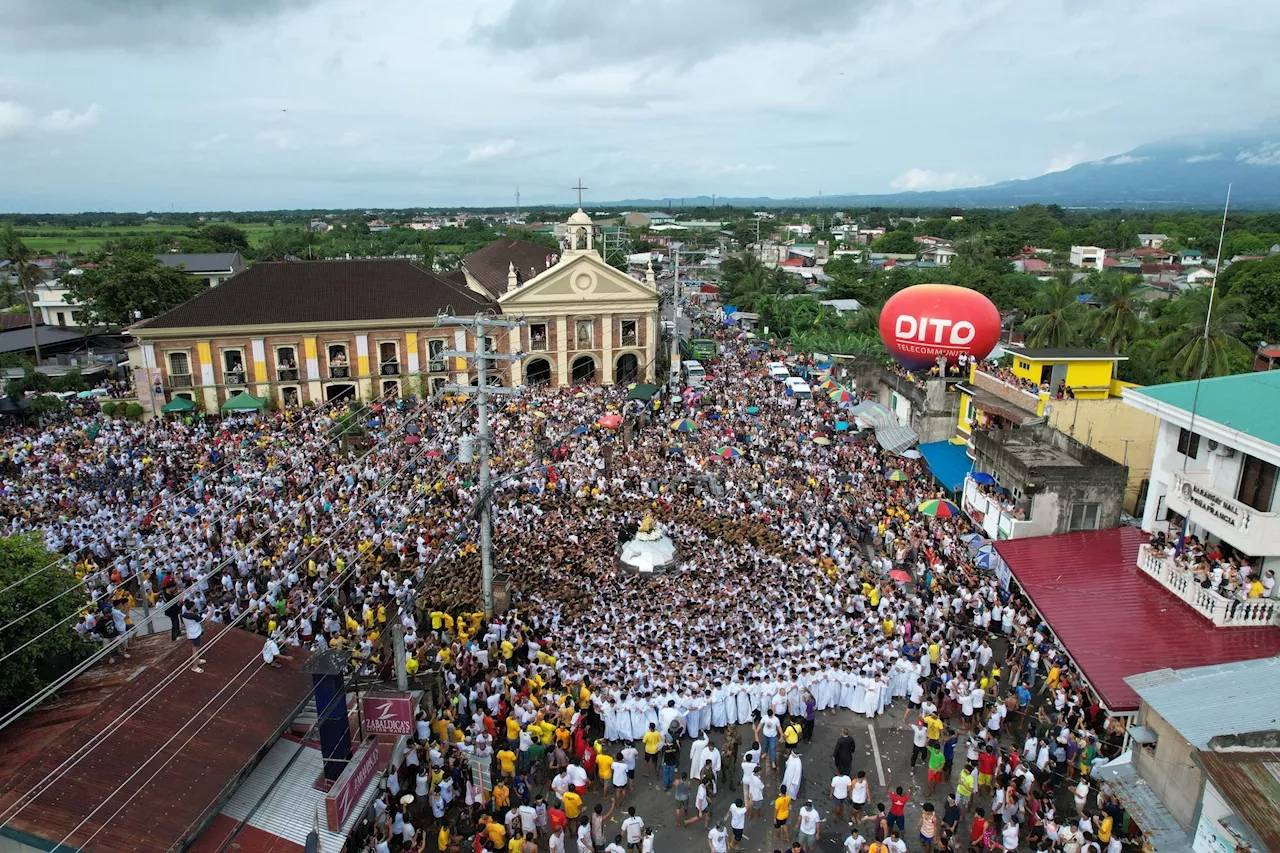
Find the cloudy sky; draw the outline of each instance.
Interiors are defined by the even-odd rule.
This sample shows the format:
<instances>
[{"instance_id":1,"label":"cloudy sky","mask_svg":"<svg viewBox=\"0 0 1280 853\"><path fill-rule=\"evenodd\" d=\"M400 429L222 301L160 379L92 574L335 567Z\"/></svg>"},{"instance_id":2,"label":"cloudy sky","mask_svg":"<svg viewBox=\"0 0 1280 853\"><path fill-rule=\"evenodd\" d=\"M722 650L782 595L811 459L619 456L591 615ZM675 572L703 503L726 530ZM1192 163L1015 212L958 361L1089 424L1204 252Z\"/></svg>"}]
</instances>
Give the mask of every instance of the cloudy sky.
<instances>
[{"instance_id":1,"label":"cloudy sky","mask_svg":"<svg viewBox=\"0 0 1280 853\"><path fill-rule=\"evenodd\" d=\"M1280 73L1272 58L1280 27L1271 0L1216 0L1211 11L1199 0L607 0L0 0L0 211L183 210L374 206L503 205L519 186L524 203L567 203L580 175L597 201L640 197L800 195L948 188L1037 175L1187 132L1243 130L1280 119Z\"/></svg>"}]
</instances>

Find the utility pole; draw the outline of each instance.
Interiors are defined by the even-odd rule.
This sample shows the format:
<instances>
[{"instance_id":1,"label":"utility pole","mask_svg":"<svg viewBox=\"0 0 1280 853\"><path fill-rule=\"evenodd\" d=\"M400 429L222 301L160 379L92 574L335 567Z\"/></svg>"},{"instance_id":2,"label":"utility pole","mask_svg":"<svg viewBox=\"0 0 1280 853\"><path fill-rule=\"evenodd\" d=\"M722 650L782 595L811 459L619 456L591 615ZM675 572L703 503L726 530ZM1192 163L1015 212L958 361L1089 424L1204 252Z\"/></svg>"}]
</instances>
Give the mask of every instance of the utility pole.
<instances>
[{"instance_id":1,"label":"utility pole","mask_svg":"<svg viewBox=\"0 0 1280 853\"><path fill-rule=\"evenodd\" d=\"M490 476L490 435L488 417L488 395L512 396L518 391L514 388L488 385L487 366L489 361L517 361L523 357L523 353L500 353L490 350L487 344L486 332L493 328L517 329L525 325L525 320L509 320L479 315L472 317L440 315L435 323L437 327L446 325L472 329L477 351L443 351L442 357L475 360L477 373L477 386L445 385L444 392L456 394L475 394L477 413L476 450L479 461L480 515L483 604L486 620L493 616L492 495Z\"/></svg>"}]
</instances>

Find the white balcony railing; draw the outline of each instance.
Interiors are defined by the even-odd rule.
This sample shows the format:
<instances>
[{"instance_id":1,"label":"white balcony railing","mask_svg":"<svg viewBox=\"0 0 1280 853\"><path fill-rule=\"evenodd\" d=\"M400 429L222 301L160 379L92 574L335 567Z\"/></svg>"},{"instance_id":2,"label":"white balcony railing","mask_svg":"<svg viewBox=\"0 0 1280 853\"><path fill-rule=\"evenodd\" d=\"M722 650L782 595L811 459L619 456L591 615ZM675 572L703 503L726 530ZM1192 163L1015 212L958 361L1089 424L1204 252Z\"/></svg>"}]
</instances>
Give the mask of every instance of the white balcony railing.
<instances>
[{"instance_id":1,"label":"white balcony railing","mask_svg":"<svg viewBox=\"0 0 1280 853\"><path fill-rule=\"evenodd\" d=\"M1250 627L1280 625L1280 605L1273 599L1246 599L1241 601L1221 595L1215 591L1203 588L1199 579L1189 571L1180 568L1171 560L1145 544L1140 548L1137 566L1216 627Z\"/></svg>"},{"instance_id":2,"label":"white balcony railing","mask_svg":"<svg viewBox=\"0 0 1280 853\"><path fill-rule=\"evenodd\" d=\"M1191 524L1201 528L1242 553L1260 557L1280 555L1280 513L1258 511L1212 488L1212 472L1205 470L1173 471L1166 499L1167 506L1183 516L1188 516Z\"/></svg>"},{"instance_id":3,"label":"white balcony railing","mask_svg":"<svg viewBox=\"0 0 1280 853\"><path fill-rule=\"evenodd\" d=\"M966 479L963 495L963 508L990 539L1012 539L1035 535L1031 521L1027 519L1020 519L1005 509L997 499L982 493L974 481Z\"/></svg>"}]
</instances>

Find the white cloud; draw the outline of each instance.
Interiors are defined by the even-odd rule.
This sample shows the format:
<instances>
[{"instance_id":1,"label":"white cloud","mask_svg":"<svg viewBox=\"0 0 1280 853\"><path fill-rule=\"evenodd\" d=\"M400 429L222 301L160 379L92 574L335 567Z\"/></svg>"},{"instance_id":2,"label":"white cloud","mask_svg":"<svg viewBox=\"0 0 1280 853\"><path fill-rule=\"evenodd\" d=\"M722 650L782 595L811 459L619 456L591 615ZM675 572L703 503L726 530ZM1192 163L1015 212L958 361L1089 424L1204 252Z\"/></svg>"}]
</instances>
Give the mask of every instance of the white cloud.
<instances>
[{"instance_id":1,"label":"white cloud","mask_svg":"<svg viewBox=\"0 0 1280 853\"><path fill-rule=\"evenodd\" d=\"M297 148L290 133L286 131L278 130L271 130L258 133L256 138L260 141L272 145L279 150L289 150Z\"/></svg>"},{"instance_id":2,"label":"white cloud","mask_svg":"<svg viewBox=\"0 0 1280 853\"><path fill-rule=\"evenodd\" d=\"M1085 161L1085 157L1082 151L1078 150L1075 150L1053 157L1045 169L1044 174L1058 172L1067 170Z\"/></svg>"},{"instance_id":3,"label":"white cloud","mask_svg":"<svg viewBox=\"0 0 1280 853\"><path fill-rule=\"evenodd\" d=\"M96 103L92 104L82 112L77 113L72 108L62 108L56 109L42 116L35 113L23 104L12 101L2 101L0 105L0 139L15 137L22 135L38 135L67 133L82 129L96 123L102 112L101 106Z\"/></svg>"},{"instance_id":4,"label":"white cloud","mask_svg":"<svg viewBox=\"0 0 1280 853\"><path fill-rule=\"evenodd\" d=\"M1106 165L1114 166L1134 164L1140 162L1150 159L1149 157L1143 156L1136 157L1129 154L1124 154L1106 161Z\"/></svg>"},{"instance_id":5,"label":"white cloud","mask_svg":"<svg viewBox=\"0 0 1280 853\"><path fill-rule=\"evenodd\" d=\"M1192 164L1213 161L1221 158L1222 156L1221 152L1214 152L1216 153L1201 155L1195 155L1185 158L1184 162Z\"/></svg>"},{"instance_id":6,"label":"white cloud","mask_svg":"<svg viewBox=\"0 0 1280 853\"><path fill-rule=\"evenodd\" d=\"M1266 141L1253 150L1240 151L1235 160L1252 165L1273 166L1280 165L1280 142Z\"/></svg>"},{"instance_id":7,"label":"white cloud","mask_svg":"<svg viewBox=\"0 0 1280 853\"><path fill-rule=\"evenodd\" d=\"M909 191L940 190L979 185L984 182L981 177L964 173L959 171L941 172L918 168L912 168L891 181L890 185L894 190Z\"/></svg>"},{"instance_id":8,"label":"white cloud","mask_svg":"<svg viewBox=\"0 0 1280 853\"><path fill-rule=\"evenodd\" d=\"M757 174L766 173L776 171L777 167L771 164L757 164L738 163L734 164L726 164L719 167L720 174L732 174L736 175Z\"/></svg>"},{"instance_id":9,"label":"white cloud","mask_svg":"<svg viewBox=\"0 0 1280 853\"><path fill-rule=\"evenodd\" d=\"M211 137L196 142L192 144L192 149L201 151L213 149L219 146L229 138L228 134L224 132L219 132Z\"/></svg>"},{"instance_id":10,"label":"white cloud","mask_svg":"<svg viewBox=\"0 0 1280 853\"><path fill-rule=\"evenodd\" d=\"M498 141L490 141L471 148L465 158L465 162L472 163L488 161L513 152L516 147L515 139L505 139Z\"/></svg>"},{"instance_id":11,"label":"white cloud","mask_svg":"<svg viewBox=\"0 0 1280 853\"><path fill-rule=\"evenodd\" d=\"M339 147L349 148L358 146L364 142L364 135L357 131L347 131L339 138L338 143Z\"/></svg>"}]
</instances>

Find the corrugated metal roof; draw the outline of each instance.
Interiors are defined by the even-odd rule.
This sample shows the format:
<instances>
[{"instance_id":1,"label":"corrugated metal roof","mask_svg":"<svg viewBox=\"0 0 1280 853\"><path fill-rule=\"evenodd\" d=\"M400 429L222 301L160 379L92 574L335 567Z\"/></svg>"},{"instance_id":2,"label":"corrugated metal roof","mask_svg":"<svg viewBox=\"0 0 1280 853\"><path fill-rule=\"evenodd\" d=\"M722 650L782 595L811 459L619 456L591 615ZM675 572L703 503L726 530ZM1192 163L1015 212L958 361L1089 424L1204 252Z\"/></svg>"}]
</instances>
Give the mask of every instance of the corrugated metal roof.
<instances>
[{"instance_id":1,"label":"corrugated metal roof","mask_svg":"<svg viewBox=\"0 0 1280 853\"><path fill-rule=\"evenodd\" d=\"M1209 622L1136 567L1137 550L1149 537L1139 529L1125 528L999 541L994 546L1021 586L1105 704L1113 712L1136 711L1139 705L1138 693L1124 679L1166 667L1183 668L1280 655L1280 628L1212 628Z\"/></svg>"},{"instance_id":2,"label":"corrugated metal roof","mask_svg":"<svg viewBox=\"0 0 1280 853\"><path fill-rule=\"evenodd\" d=\"M1253 732L1280 728L1280 658L1267 658L1176 670L1165 669L1124 679L1126 683L1188 742L1197 749L1207 749L1211 738L1220 735Z\"/></svg>"},{"instance_id":3,"label":"corrugated metal roof","mask_svg":"<svg viewBox=\"0 0 1280 853\"><path fill-rule=\"evenodd\" d=\"M221 814L237 822L244 820L264 792L271 788L271 792L247 824L305 847L307 834L313 829L315 814L319 815L320 848L325 851L341 850L351 829L378 789L375 783L363 795L358 808L354 809L340 833L330 832L327 827L324 792L315 789L315 782L323 772L322 753L312 744L301 747L301 754L272 789L276 777L300 748L298 742L282 739L276 743L241 787L222 809Z\"/></svg>"},{"instance_id":4,"label":"corrugated metal roof","mask_svg":"<svg viewBox=\"0 0 1280 853\"><path fill-rule=\"evenodd\" d=\"M1241 819L1257 834L1270 851L1280 850L1280 752L1198 752L1195 757L1213 784L1232 806ZM1273 702L1276 694L1272 693Z\"/></svg>"},{"instance_id":5,"label":"corrugated metal roof","mask_svg":"<svg viewBox=\"0 0 1280 853\"><path fill-rule=\"evenodd\" d=\"M1093 776L1109 785L1123 803L1126 809L1158 853L1191 853L1192 849L1185 832L1148 784L1137 772L1132 762L1132 754L1127 752L1117 759L1094 769Z\"/></svg>"},{"instance_id":6,"label":"corrugated metal roof","mask_svg":"<svg viewBox=\"0 0 1280 853\"><path fill-rule=\"evenodd\" d=\"M311 680L292 668L255 670L239 690L220 691L249 664L259 662L263 638L245 631L207 624L205 638L219 637L216 645L209 643L203 674L190 672L188 643L170 643L166 632L141 639L135 645L158 644L167 651L60 737L21 766L0 786L0 812L22 797L84 744L97 743L96 747L9 822L12 828L55 843L87 818L68 844L95 852L166 853L195 832L214 809L230 782L258 756L308 691ZM138 704L162 679L176 669L183 671L134 715L109 734L103 733L124 710ZM230 698L213 719L201 716L203 707L216 710ZM153 758L153 754L177 732L179 737ZM0 750L12 745L8 736L0 741Z\"/></svg>"}]
</instances>

